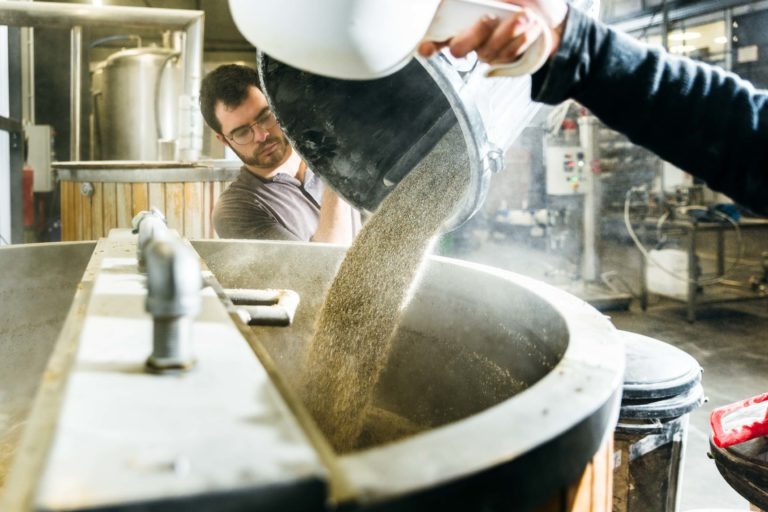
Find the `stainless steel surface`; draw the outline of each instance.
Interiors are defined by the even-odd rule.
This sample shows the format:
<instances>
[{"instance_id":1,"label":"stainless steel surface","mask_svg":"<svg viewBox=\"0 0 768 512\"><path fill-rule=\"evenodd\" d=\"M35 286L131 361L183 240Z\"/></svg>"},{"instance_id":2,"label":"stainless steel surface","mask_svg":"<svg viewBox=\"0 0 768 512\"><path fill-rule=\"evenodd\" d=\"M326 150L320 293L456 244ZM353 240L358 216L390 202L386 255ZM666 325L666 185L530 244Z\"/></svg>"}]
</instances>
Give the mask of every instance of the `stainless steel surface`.
<instances>
[{"instance_id":1,"label":"stainless steel surface","mask_svg":"<svg viewBox=\"0 0 768 512\"><path fill-rule=\"evenodd\" d=\"M53 162L52 167L56 170L59 180L66 181L82 182L86 181L104 183L136 183L143 182L158 183L229 181L234 180L239 174L242 163L229 161L171 162L111 161L83 161L81 162Z\"/></svg>"},{"instance_id":2,"label":"stainless steel surface","mask_svg":"<svg viewBox=\"0 0 768 512\"><path fill-rule=\"evenodd\" d=\"M76 244L87 256L60 262L81 272L93 252L82 282L58 283L69 294L78 288L78 295L49 365L6 488L0 502L0 510L76 510L150 504L166 510L211 510L211 503L253 510L320 510L325 499L325 470L312 446L212 289L204 290L203 313L195 319L193 332L200 365L183 376L157 376L142 371L151 342L151 317L144 312L145 279L135 271L135 237L121 229L97 244ZM40 246L25 246L14 255L36 265L48 261L40 257ZM29 303L26 311L8 322L15 329L38 318ZM26 272L24 286L34 287L38 279L45 282L47 275ZM55 247L53 251L59 257L70 256L68 251ZM11 250L2 249L0 258L10 257ZM21 374L27 361L17 360Z\"/></svg>"},{"instance_id":3,"label":"stainless steel surface","mask_svg":"<svg viewBox=\"0 0 768 512\"><path fill-rule=\"evenodd\" d=\"M199 156L202 146L202 117L196 114L200 84L202 76L203 32L203 12L189 10L107 6L96 6L88 4L51 3L41 2L20 2L5 0L0 0L0 25L63 28L94 26L118 28L122 30L134 28L155 28L163 30L184 30L185 40L183 63L183 93L180 98L179 145L178 158L192 160Z\"/></svg>"},{"instance_id":4,"label":"stainless steel surface","mask_svg":"<svg viewBox=\"0 0 768 512\"><path fill-rule=\"evenodd\" d=\"M376 406L430 427L419 435L334 458L290 390L301 372L306 343L312 333L314 318L344 252L343 248L317 244L245 241L197 241L192 244L225 288L290 288L302 296L292 327L243 327L255 352L327 466L334 500L358 507L377 505L397 511L440 495L451 503L492 510L505 504L517 510L554 494L577 478L615 423L618 414L624 354L609 321L584 302L534 280L487 267L432 257L405 313L375 399ZM57 441L48 459L43 497L72 497L65 484L78 471L100 496L131 501L142 488L152 500L175 499L194 488L190 481L145 468L152 457L116 441L108 432L138 429L150 444L187 439L173 430L185 414L220 426L216 406L200 416L200 400L224 407L237 397L262 404L262 395L238 392L219 393L205 386L231 374L232 361L249 362L247 355L222 354L217 334L206 330L207 315L196 319L195 334L210 356L218 353L217 370L204 363L202 352L197 369L187 375L197 378L185 407L174 408L174 415L128 414L131 410L160 395L188 380L169 380L132 370L143 365L149 345L149 330L127 330L138 319L145 325L151 320L142 312L143 296L129 268L136 244L116 247L94 253L102 272L83 281L91 300L79 303L82 316L99 321L101 331L75 330L92 336L81 343L61 415L54 399L64 382L46 383L47 401L38 396L35 411L48 414L45 425L58 425ZM12 333L38 320L33 301L18 309L6 324ZM43 467L27 462L13 469L14 481L28 487L36 483ZM17 261L38 262L39 246L24 246L12 255ZM26 272L27 279L15 290L49 280L46 271ZM26 448L52 432L34 429L25 433ZM83 268L88 254L67 259L66 266ZM59 293L71 296L77 279L60 288ZM0 261L11 260L10 249L0 249ZM42 261L57 257L59 246L54 246ZM38 455L43 462L48 443L43 443ZM94 244L69 244L87 251ZM307 493L295 493L288 501L302 499ZM114 472L110 478L103 470L104 463ZM107 393L103 378L114 382ZM191 499L189 509L204 502ZM103 413L119 405L121 412ZM114 482L115 473L126 477ZM64 364L58 374L68 374ZM221 470L211 469L211 479Z\"/></svg>"},{"instance_id":5,"label":"stainless steel surface","mask_svg":"<svg viewBox=\"0 0 768 512\"><path fill-rule=\"evenodd\" d=\"M340 472L331 483L342 481L334 490L336 498L367 504L384 502L480 473L492 481L497 472L507 475L485 490L485 500L497 498L500 488L512 494L561 486L579 473L617 419L623 366L623 351L608 320L584 302L534 280L495 269L432 256L404 316L374 401L375 405L415 422L429 425L431 429L416 436L338 458ZM224 287L289 287L303 297L291 329L252 327L252 335L292 386L297 385L314 320L344 249L311 244L233 241L197 241L192 243Z\"/></svg>"},{"instance_id":6,"label":"stainless steel surface","mask_svg":"<svg viewBox=\"0 0 768 512\"><path fill-rule=\"evenodd\" d=\"M14 418L23 421L35 392L54 343L64 321L77 285L94 248L94 243L37 244L32 250L27 246L18 245L5 247L0 251L0 267L5 277L0 280L0 353L0 461L4 458L3 450L7 447L6 436L12 434Z\"/></svg>"},{"instance_id":7,"label":"stainless steel surface","mask_svg":"<svg viewBox=\"0 0 768 512\"><path fill-rule=\"evenodd\" d=\"M65 320L74 298L73 314L77 313L77 305L88 285L83 273L95 247L92 242L8 246L0 249L0 262L5 271L0 287L3 306L0 310L0 350L2 350L0 380L0 394L2 418L0 422L0 468L4 477L0 483L0 510L22 510L28 507L30 496L27 490L41 472L41 461L47 449L51 434L50 425L55 423L58 412L58 392L51 393L49 389L60 389L64 384L76 343L72 332ZM25 460L15 463L13 474L9 474L9 465L18 452L23 452ZM31 413L41 427L30 429L27 425Z\"/></svg>"},{"instance_id":8,"label":"stainless steel surface","mask_svg":"<svg viewBox=\"0 0 768 512\"><path fill-rule=\"evenodd\" d=\"M2 0L0 4L0 24L12 26L41 26L55 28L71 28L75 26L93 26L125 29L136 28L152 28L163 29L176 28L183 29L195 22L202 16L202 12L189 10L110 6L99 6L88 4L67 4L48 2L19 2L11 0Z\"/></svg>"},{"instance_id":9,"label":"stainless steel surface","mask_svg":"<svg viewBox=\"0 0 768 512\"><path fill-rule=\"evenodd\" d=\"M160 160L159 148L161 140L176 140L178 131L179 101L181 94L181 68L178 64L179 54L172 49L151 47L120 50L109 57L96 71L98 87L93 90L94 120L96 141L95 146L95 158L105 160L140 160L151 161Z\"/></svg>"}]
</instances>

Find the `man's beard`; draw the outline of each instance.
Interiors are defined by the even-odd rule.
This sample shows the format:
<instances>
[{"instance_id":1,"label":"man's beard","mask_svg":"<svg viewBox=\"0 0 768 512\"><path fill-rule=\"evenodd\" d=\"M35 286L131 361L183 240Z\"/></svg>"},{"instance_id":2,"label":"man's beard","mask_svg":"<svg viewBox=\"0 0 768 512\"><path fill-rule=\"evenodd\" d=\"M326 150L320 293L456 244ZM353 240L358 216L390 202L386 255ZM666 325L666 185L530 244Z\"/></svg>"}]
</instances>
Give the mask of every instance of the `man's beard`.
<instances>
[{"instance_id":1,"label":"man's beard","mask_svg":"<svg viewBox=\"0 0 768 512\"><path fill-rule=\"evenodd\" d=\"M276 137L269 137L261 143L255 148L250 156L248 156L240 152L232 144L230 147L245 164L259 168L263 168L267 169L272 168L280 164L287 154L288 148L288 142L284 135ZM267 155L260 154L263 149L276 142L278 145L272 152Z\"/></svg>"}]
</instances>

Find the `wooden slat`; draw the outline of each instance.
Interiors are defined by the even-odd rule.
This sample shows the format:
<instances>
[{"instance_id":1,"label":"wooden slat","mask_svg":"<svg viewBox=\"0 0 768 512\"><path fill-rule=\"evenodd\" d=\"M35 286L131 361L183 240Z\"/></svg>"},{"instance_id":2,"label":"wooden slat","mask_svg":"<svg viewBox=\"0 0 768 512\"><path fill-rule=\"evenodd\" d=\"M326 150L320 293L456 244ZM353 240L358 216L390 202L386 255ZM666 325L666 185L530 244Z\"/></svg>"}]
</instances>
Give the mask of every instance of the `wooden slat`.
<instances>
[{"instance_id":1,"label":"wooden slat","mask_svg":"<svg viewBox=\"0 0 768 512\"><path fill-rule=\"evenodd\" d=\"M212 238L212 226L213 186L214 182L203 183L203 202L202 221L203 225L202 229L204 238Z\"/></svg>"},{"instance_id":2,"label":"wooden slat","mask_svg":"<svg viewBox=\"0 0 768 512\"><path fill-rule=\"evenodd\" d=\"M74 220L74 240L83 240L82 217L83 210L82 201L82 197L80 193L80 183L73 183L73 187L71 191L72 200L74 204L74 212L73 216Z\"/></svg>"},{"instance_id":3,"label":"wooden slat","mask_svg":"<svg viewBox=\"0 0 768 512\"><path fill-rule=\"evenodd\" d=\"M82 209L81 213L82 219L81 223L82 235L82 240L93 240L94 238L92 231L92 195L85 195L79 192L81 205ZM81 187L84 183L80 183Z\"/></svg>"},{"instance_id":4,"label":"wooden slat","mask_svg":"<svg viewBox=\"0 0 768 512\"><path fill-rule=\"evenodd\" d=\"M71 195L70 190L72 182L62 181L59 188L60 200L61 232L61 237L63 241L73 241L73 208L71 204Z\"/></svg>"},{"instance_id":5,"label":"wooden slat","mask_svg":"<svg viewBox=\"0 0 768 512\"><path fill-rule=\"evenodd\" d=\"M61 236L61 240L66 242L68 233L67 234L68 222L67 218L68 212L65 196L65 192L68 186L67 182L62 182L58 183L59 203L60 210Z\"/></svg>"},{"instance_id":6,"label":"wooden slat","mask_svg":"<svg viewBox=\"0 0 768 512\"><path fill-rule=\"evenodd\" d=\"M108 236L110 230L117 227L117 215L118 207L116 193L116 183L104 183L102 188L103 194L102 208L103 210L103 230L104 236Z\"/></svg>"},{"instance_id":7,"label":"wooden slat","mask_svg":"<svg viewBox=\"0 0 768 512\"><path fill-rule=\"evenodd\" d=\"M117 224L117 228L131 228L132 212L132 183L116 183Z\"/></svg>"},{"instance_id":8,"label":"wooden slat","mask_svg":"<svg viewBox=\"0 0 768 512\"><path fill-rule=\"evenodd\" d=\"M613 507L612 500L613 482L613 471L614 451L613 436L611 432L608 440L601 450L596 456L594 464L595 479L594 477L595 486L592 493L595 500L595 505L598 510L603 510L606 512L611 512Z\"/></svg>"},{"instance_id":9,"label":"wooden slat","mask_svg":"<svg viewBox=\"0 0 768 512\"><path fill-rule=\"evenodd\" d=\"M68 240L72 241L76 240L76 230L77 218L75 198L76 198L76 183L71 181L67 190L67 201L69 205L69 236Z\"/></svg>"},{"instance_id":10,"label":"wooden slat","mask_svg":"<svg viewBox=\"0 0 768 512\"><path fill-rule=\"evenodd\" d=\"M215 230L215 227L213 223L213 210L219 197L227 184L224 182L217 181L213 183L211 214L210 218L211 220L211 228L212 238L219 238Z\"/></svg>"},{"instance_id":11,"label":"wooden slat","mask_svg":"<svg viewBox=\"0 0 768 512\"><path fill-rule=\"evenodd\" d=\"M159 209L165 215L165 183L149 183L148 188L148 199L149 207L152 208L153 207Z\"/></svg>"},{"instance_id":12,"label":"wooden slat","mask_svg":"<svg viewBox=\"0 0 768 512\"><path fill-rule=\"evenodd\" d=\"M165 205L165 213L169 228L178 230L181 235L184 228L184 183L166 183Z\"/></svg>"},{"instance_id":13,"label":"wooden slat","mask_svg":"<svg viewBox=\"0 0 768 512\"><path fill-rule=\"evenodd\" d=\"M132 183L132 206L131 219L141 211L145 211L149 209L148 192L148 183Z\"/></svg>"},{"instance_id":14,"label":"wooden slat","mask_svg":"<svg viewBox=\"0 0 768 512\"><path fill-rule=\"evenodd\" d=\"M189 182L184 184L184 231L183 235L187 238L204 238L203 227L203 217L204 213L203 198L203 183L199 182Z\"/></svg>"},{"instance_id":15,"label":"wooden slat","mask_svg":"<svg viewBox=\"0 0 768 512\"><path fill-rule=\"evenodd\" d=\"M609 434L607 439L585 469L578 482L564 489L543 506L537 509L537 512L611 512L613 508L613 436Z\"/></svg>"},{"instance_id":16,"label":"wooden slat","mask_svg":"<svg viewBox=\"0 0 768 512\"><path fill-rule=\"evenodd\" d=\"M94 188L94 192L91 198L91 222L92 236L94 239L98 239L104 236L103 221L103 185L100 181L99 183L93 183Z\"/></svg>"}]
</instances>

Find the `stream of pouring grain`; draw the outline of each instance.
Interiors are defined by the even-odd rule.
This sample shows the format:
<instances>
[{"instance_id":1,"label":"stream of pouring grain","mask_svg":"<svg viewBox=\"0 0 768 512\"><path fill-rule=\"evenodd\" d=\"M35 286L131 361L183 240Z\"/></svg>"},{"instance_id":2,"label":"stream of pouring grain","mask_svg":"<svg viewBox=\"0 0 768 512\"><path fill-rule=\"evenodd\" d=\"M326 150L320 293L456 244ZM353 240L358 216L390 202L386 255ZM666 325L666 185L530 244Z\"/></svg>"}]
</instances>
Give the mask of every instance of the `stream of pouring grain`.
<instances>
[{"instance_id":1,"label":"stream of pouring grain","mask_svg":"<svg viewBox=\"0 0 768 512\"><path fill-rule=\"evenodd\" d=\"M349 250L330 288L316 324L315 334L309 346L301 388L302 397L322 430L337 451L344 452L354 449L370 406L375 385L387 359L392 335L396 328L401 309L407 300L408 293L415 284L421 264L425 259L440 228L461 203L467 191L469 180L469 166L460 129L456 126L446 135L432 152L389 194L366 224Z\"/></svg>"}]
</instances>

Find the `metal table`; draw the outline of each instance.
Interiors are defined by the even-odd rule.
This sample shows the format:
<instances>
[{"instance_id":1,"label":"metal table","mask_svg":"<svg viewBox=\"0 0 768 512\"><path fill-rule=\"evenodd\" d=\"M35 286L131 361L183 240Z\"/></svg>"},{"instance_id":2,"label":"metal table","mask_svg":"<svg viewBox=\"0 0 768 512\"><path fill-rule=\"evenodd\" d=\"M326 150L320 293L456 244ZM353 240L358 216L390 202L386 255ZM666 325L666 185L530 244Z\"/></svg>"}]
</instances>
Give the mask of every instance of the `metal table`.
<instances>
[{"instance_id":1,"label":"metal table","mask_svg":"<svg viewBox=\"0 0 768 512\"><path fill-rule=\"evenodd\" d=\"M726 222L706 221L693 219L671 219L664 222L665 229L669 229L668 235L682 238L687 237L688 241L686 248L688 259L687 294L684 298L672 295L662 295L666 297L686 302L687 308L687 320L692 323L696 318L696 308L700 305L738 301L762 299L768 297L768 293L761 291L754 291L744 286L733 286L734 283L718 284L717 293L706 297L698 297L698 292L701 287L706 286L711 279L702 279L697 263L698 239L698 234L706 232L714 232L716 236L716 263L715 278L723 277L726 273L725 252L726 245L725 236L726 232L733 229L732 225ZM768 228L768 219L743 218L737 223L742 231L763 228ZM645 267L640 271L641 291L641 307L644 312L647 308L649 295ZM659 218L648 218L643 223L644 227L655 229L658 224Z\"/></svg>"}]
</instances>

